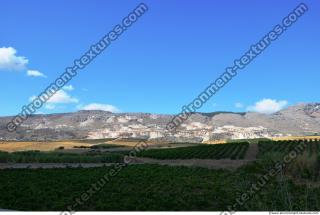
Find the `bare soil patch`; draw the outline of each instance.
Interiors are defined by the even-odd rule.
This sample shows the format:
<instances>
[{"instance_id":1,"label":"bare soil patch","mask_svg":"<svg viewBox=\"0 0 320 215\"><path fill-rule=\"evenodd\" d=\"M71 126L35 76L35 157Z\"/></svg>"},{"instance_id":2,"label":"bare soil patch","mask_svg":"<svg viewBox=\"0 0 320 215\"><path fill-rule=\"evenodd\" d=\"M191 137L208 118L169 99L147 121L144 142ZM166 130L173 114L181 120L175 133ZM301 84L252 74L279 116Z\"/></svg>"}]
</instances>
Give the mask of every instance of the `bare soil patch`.
<instances>
[{"instance_id":1,"label":"bare soil patch","mask_svg":"<svg viewBox=\"0 0 320 215\"><path fill-rule=\"evenodd\" d=\"M250 144L246 154L245 157L246 160L256 160L257 155L259 151L259 147L258 144Z\"/></svg>"},{"instance_id":2,"label":"bare soil patch","mask_svg":"<svg viewBox=\"0 0 320 215\"><path fill-rule=\"evenodd\" d=\"M179 160L181 159L175 160L161 160L149 158L141 158L139 157L134 159L133 163L146 164L157 164L162 165L177 166L198 167L202 167L210 169L236 169L252 161L253 160L239 160L223 159L219 160L203 159L195 159Z\"/></svg>"},{"instance_id":3,"label":"bare soil patch","mask_svg":"<svg viewBox=\"0 0 320 215\"><path fill-rule=\"evenodd\" d=\"M102 167L114 165L113 163L0 163L0 169L45 169L64 168L81 168L79 167L85 168L89 168Z\"/></svg>"}]
</instances>

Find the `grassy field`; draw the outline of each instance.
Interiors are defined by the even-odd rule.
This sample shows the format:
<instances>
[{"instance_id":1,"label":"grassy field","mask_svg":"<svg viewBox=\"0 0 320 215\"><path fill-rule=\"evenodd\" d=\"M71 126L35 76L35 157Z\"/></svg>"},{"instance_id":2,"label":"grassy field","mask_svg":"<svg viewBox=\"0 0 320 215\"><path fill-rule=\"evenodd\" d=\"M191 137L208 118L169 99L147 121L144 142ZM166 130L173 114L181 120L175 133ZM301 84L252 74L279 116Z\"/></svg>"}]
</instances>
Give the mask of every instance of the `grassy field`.
<instances>
[{"instance_id":1,"label":"grassy field","mask_svg":"<svg viewBox=\"0 0 320 215\"><path fill-rule=\"evenodd\" d=\"M137 155L140 157L146 157L160 159L195 159L193 158L202 159L243 159L250 144L246 142L242 142L240 143L220 144L212 145L208 145L202 144L198 146L183 147L179 148L159 149L154 149L143 151Z\"/></svg>"}]
</instances>

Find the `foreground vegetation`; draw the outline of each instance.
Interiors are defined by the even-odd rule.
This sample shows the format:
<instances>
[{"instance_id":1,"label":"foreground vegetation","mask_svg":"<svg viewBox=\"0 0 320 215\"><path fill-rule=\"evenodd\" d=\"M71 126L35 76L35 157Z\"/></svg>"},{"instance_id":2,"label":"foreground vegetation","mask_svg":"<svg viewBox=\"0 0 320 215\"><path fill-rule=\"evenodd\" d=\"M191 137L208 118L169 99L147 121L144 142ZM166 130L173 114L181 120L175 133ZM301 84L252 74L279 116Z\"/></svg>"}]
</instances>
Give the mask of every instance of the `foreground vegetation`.
<instances>
[{"instance_id":1,"label":"foreground vegetation","mask_svg":"<svg viewBox=\"0 0 320 215\"><path fill-rule=\"evenodd\" d=\"M299 147L303 146L304 148L303 152L287 167L286 172L294 178L305 181L305 180L317 182L320 181L320 140L285 140L283 141L265 141L259 142L259 152L257 158L264 160L274 161L274 162L283 160L286 155L290 155L290 152Z\"/></svg>"},{"instance_id":2,"label":"foreground vegetation","mask_svg":"<svg viewBox=\"0 0 320 215\"><path fill-rule=\"evenodd\" d=\"M275 175L270 177L260 190L249 196L248 201L235 208L240 211L320 211L320 142L300 140L279 141L259 140L258 145L258 153L256 161L232 171L226 170L214 170L192 167L164 166L143 164L126 166L104 184L102 188L81 205L77 204L75 210L90 211L211 211L226 211L230 205L234 205L241 196L251 190L253 184L258 184L262 176L269 174L276 164L283 161L285 156L303 142L305 147L303 151ZM87 191L105 175L111 172L114 167L101 167L103 168L47 169L12 169L0 170L0 207L13 210L58 211L64 211L70 205L74 205L77 198ZM61 151L45 152L34 151L9 153L0 151L0 162L21 163L108 163L123 162L124 155L128 154L128 151L116 152L94 152L79 154L66 153ZM243 159L249 147L249 142L214 145L202 145L178 148L152 149L140 152L138 156L162 159L226 159ZM100 144L100 146L107 148L111 145Z\"/></svg>"},{"instance_id":3,"label":"foreground vegetation","mask_svg":"<svg viewBox=\"0 0 320 215\"><path fill-rule=\"evenodd\" d=\"M316 140L285 140L283 141L259 141L258 146L259 144L259 151L258 158L260 158L269 153L275 153L286 154L293 150L294 148L298 146L302 143L305 143L307 147L307 151L309 156L320 153L320 141Z\"/></svg>"},{"instance_id":4,"label":"foreground vegetation","mask_svg":"<svg viewBox=\"0 0 320 215\"><path fill-rule=\"evenodd\" d=\"M152 165L137 165L125 167L96 193L83 204L79 206L74 210L95 211L126 211L130 210L173 211L227 211L227 206L235 203L237 198L249 190L252 184L257 183L259 177L267 172L267 166L271 163L267 161L260 161L244 167L233 172L225 170L210 170L202 168L175 167ZM67 206L75 204L75 198L79 198L82 193L90 189L92 183L95 183L110 171L111 166L106 168L76 169L0 170L0 208L19 210L55 210L59 211L66 210ZM250 210L267 211L274 210L278 211L291 210L320 210L320 188L314 188L304 185L296 185L281 172L268 182L261 191L254 195L243 205L239 206L236 210Z\"/></svg>"},{"instance_id":5,"label":"foreground vegetation","mask_svg":"<svg viewBox=\"0 0 320 215\"><path fill-rule=\"evenodd\" d=\"M154 149L143 151L137 155L141 157L146 157L160 159L206 159L243 159L249 147L249 142L242 142L240 143L232 143L224 144L208 145L202 144L198 146L183 147L179 148L159 149Z\"/></svg>"}]
</instances>

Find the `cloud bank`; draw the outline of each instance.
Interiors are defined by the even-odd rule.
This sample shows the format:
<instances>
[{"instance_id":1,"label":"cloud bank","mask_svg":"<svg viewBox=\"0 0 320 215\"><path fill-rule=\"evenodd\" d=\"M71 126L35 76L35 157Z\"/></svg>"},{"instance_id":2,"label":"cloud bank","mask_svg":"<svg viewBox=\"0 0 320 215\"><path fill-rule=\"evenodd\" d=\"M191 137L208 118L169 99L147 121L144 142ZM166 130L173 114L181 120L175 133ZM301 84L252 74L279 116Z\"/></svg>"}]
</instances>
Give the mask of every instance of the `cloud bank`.
<instances>
[{"instance_id":1,"label":"cloud bank","mask_svg":"<svg viewBox=\"0 0 320 215\"><path fill-rule=\"evenodd\" d=\"M17 56L17 50L12 47L4 47L0 48L0 70L17 71L25 70L27 65L29 61L26 57L22 56Z\"/></svg>"},{"instance_id":2,"label":"cloud bank","mask_svg":"<svg viewBox=\"0 0 320 215\"><path fill-rule=\"evenodd\" d=\"M115 113L117 113L121 111L116 107L112 105L106 104L92 103L90 104L89 104L81 108L83 110L100 110L107 111Z\"/></svg>"},{"instance_id":3,"label":"cloud bank","mask_svg":"<svg viewBox=\"0 0 320 215\"><path fill-rule=\"evenodd\" d=\"M279 101L271 99L263 99L263 100L256 102L256 104L247 108L248 111L250 111L267 114L271 114L279 111L286 107L288 103L288 101L284 100L279 100Z\"/></svg>"}]
</instances>

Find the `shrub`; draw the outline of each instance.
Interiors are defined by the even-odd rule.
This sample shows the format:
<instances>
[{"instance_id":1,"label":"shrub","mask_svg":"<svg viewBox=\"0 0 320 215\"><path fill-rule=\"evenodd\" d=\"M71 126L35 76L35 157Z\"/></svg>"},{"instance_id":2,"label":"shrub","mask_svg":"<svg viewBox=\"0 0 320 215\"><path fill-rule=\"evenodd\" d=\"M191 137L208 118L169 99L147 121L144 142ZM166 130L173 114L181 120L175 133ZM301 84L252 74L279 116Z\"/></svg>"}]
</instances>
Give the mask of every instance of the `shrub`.
<instances>
[{"instance_id":1,"label":"shrub","mask_svg":"<svg viewBox=\"0 0 320 215\"><path fill-rule=\"evenodd\" d=\"M286 170L286 172L290 175L295 178L304 179L317 180L319 177L319 155L318 155L314 153L310 156L309 152L304 152L303 154L299 156L291 163L290 164Z\"/></svg>"}]
</instances>

